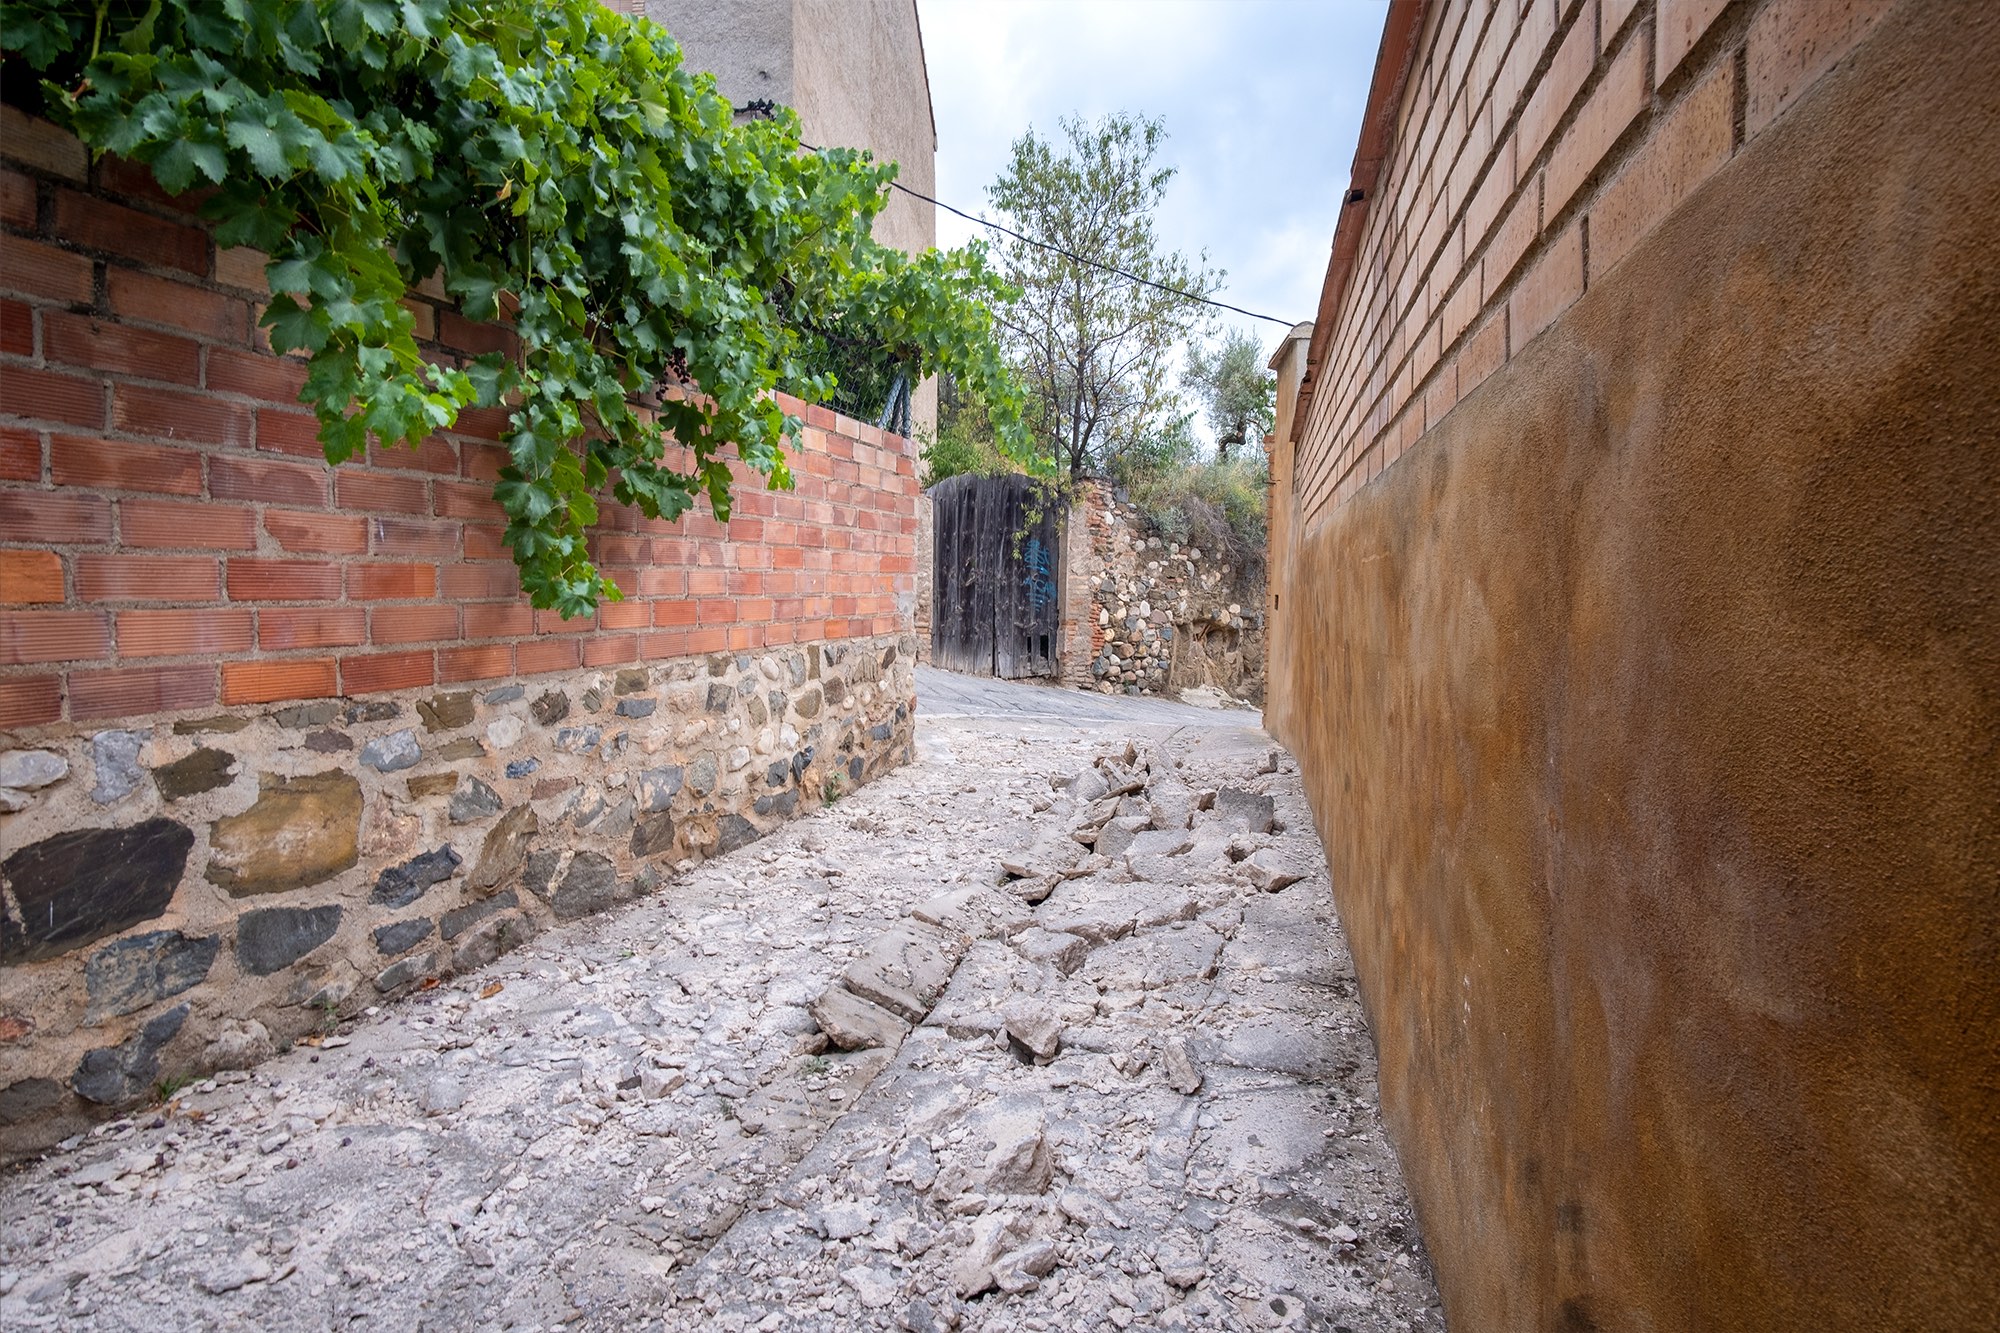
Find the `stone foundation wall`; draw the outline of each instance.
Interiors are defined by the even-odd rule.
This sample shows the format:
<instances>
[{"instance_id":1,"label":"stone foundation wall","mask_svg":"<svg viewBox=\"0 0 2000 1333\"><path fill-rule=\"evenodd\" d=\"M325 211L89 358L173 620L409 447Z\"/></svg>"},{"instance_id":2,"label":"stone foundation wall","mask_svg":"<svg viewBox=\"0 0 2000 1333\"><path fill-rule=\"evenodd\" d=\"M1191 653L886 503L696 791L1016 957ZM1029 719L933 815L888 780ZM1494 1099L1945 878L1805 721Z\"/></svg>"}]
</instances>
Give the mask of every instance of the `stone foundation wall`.
<instances>
[{"instance_id":1,"label":"stone foundation wall","mask_svg":"<svg viewBox=\"0 0 2000 1333\"><path fill-rule=\"evenodd\" d=\"M654 520L605 496L589 549L625 596L567 622L523 597L492 494L508 413L472 410L415 449L380 449L330 468L297 397L305 365L273 354L259 332L265 256L217 244L191 200L163 195L142 166L90 155L63 130L0 105L0 1155L30 1149L192 1072L248 1063L341 1012L488 959L545 927L658 887L679 863L731 847L902 760L911 737L917 451L910 440L788 398L805 425L790 454L795 488L775 492L738 466L732 516ZM512 343L509 329L465 321L430 282L409 299L418 340L441 364Z\"/></svg>"},{"instance_id":2,"label":"stone foundation wall","mask_svg":"<svg viewBox=\"0 0 2000 1333\"><path fill-rule=\"evenodd\" d=\"M1087 540L1070 542L1072 596L1065 610L1066 620L1087 632L1087 654L1085 633L1065 633L1071 656L1065 672L1066 683L1106 693L1160 694L1206 685L1245 699L1262 700L1264 670L1264 599L1261 582L1208 553L1148 534L1137 509L1099 482L1082 482L1070 515L1071 532L1087 534ZM1080 587L1087 592L1088 601L1073 594Z\"/></svg>"},{"instance_id":3,"label":"stone foundation wall","mask_svg":"<svg viewBox=\"0 0 2000 1333\"><path fill-rule=\"evenodd\" d=\"M549 927L661 889L679 869L733 848L907 760L913 737L915 636L906 634L556 675L479 690L421 691L152 718L132 729L56 728L0 755L0 779L20 809L7 817L0 944L0 1156L45 1146L110 1108L144 1102L179 1078L250 1064L347 1013L489 961Z\"/></svg>"}]
</instances>

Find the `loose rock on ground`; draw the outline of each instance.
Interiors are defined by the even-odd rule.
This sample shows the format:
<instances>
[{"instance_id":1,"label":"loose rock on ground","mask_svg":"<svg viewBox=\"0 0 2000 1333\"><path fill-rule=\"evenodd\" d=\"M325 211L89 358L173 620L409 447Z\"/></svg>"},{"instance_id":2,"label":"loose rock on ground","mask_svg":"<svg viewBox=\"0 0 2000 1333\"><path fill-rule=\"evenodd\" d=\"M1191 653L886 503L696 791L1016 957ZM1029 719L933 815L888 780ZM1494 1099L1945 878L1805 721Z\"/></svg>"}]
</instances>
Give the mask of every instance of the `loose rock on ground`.
<instances>
[{"instance_id":1,"label":"loose rock on ground","mask_svg":"<svg viewBox=\"0 0 2000 1333\"><path fill-rule=\"evenodd\" d=\"M1444 1328L1414 1219L1376 1110L1373 1057L1296 768L1259 732L1155 704L1121 718L1104 699L986 683L996 704L987 715L925 718L917 763L758 843L686 871L642 903L554 930L495 964L334 1029L251 1071L224 1073L68 1143L0 1183L0 1327L17 1328L275 1329L332 1327L782 1329L1346 1328L1354 1333Z\"/></svg>"}]
</instances>

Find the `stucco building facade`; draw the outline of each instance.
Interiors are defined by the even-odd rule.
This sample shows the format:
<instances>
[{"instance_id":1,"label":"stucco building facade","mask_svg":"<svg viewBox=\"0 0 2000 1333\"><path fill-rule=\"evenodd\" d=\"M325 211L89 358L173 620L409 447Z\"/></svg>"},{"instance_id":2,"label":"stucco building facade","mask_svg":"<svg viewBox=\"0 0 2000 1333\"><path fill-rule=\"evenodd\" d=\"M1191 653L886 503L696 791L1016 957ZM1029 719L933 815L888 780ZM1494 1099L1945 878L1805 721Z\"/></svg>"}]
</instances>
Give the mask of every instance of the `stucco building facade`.
<instances>
[{"instance_id":1,"label":"stucco building facade","mask_svg":"<svg viewBox=\"0 0 2000 1333\"><path fill-rule=\"evenodd\" d=\"M936 135L916 0L625 0L611 6L646 15L663 25L682 46L690 66L715 74L719 90L740 107L765 98L791 107L800 115L807 143L863 148L899 165L899 182L922 196L935 196ZM935 207L897 190L876 222L876 238L913 255L937 244ZM912 417L916 426L935 426L936 387L929 381L914 395Z\"/></svg>"}]
</instances>

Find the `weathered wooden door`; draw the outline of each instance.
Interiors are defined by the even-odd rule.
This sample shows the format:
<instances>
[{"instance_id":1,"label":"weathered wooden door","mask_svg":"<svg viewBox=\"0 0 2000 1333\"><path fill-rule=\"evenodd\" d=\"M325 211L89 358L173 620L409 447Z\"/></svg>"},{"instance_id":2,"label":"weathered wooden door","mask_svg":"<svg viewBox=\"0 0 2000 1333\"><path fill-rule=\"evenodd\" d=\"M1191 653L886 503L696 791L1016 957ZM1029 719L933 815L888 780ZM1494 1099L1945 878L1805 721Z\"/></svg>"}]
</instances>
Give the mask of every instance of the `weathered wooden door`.
<instances>
[{"instance_id":1,"label":"weathered wooden door","mask_svg":"<svg viewBox=\"0 0 2000 1333\"><path fill-rule=\"evenodd\" d=\"M1062 518L1060 502L1026 477L961 475L932 486L935 560L932 629L934 663L947 669L1006 678L1056 675L1061 612L1059 571Z\"/></svg>"}]
</instances>

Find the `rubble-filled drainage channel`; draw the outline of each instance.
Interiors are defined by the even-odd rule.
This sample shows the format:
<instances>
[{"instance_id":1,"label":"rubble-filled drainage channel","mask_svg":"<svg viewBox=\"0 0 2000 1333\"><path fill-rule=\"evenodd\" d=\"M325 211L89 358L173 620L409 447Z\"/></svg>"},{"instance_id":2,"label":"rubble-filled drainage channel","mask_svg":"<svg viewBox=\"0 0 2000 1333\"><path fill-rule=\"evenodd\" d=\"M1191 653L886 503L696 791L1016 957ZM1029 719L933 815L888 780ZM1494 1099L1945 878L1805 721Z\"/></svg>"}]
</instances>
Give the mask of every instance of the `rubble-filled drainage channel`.
<instances>
[{"instance_id":1,"label":"rubble-filled drainage channel","mask_svg":"<svg viewBox=\"0 0 2000 1333\"><path fill-rule=\"evenodd\" d=\"M1021 716L926 719L920 761L743 851L691 869L648 901L547 934L525 949L243 1073L224 1074L76 1140L0 1182L0 1327L276 1330L297 1328L1062 1329L1165 1327L1441 1330L1444 1324L1405 1193L1375 1107L1374 1060L1297 772L1260 731L1224 726L1065 724Z\"/></svg>"}]
</instances>

